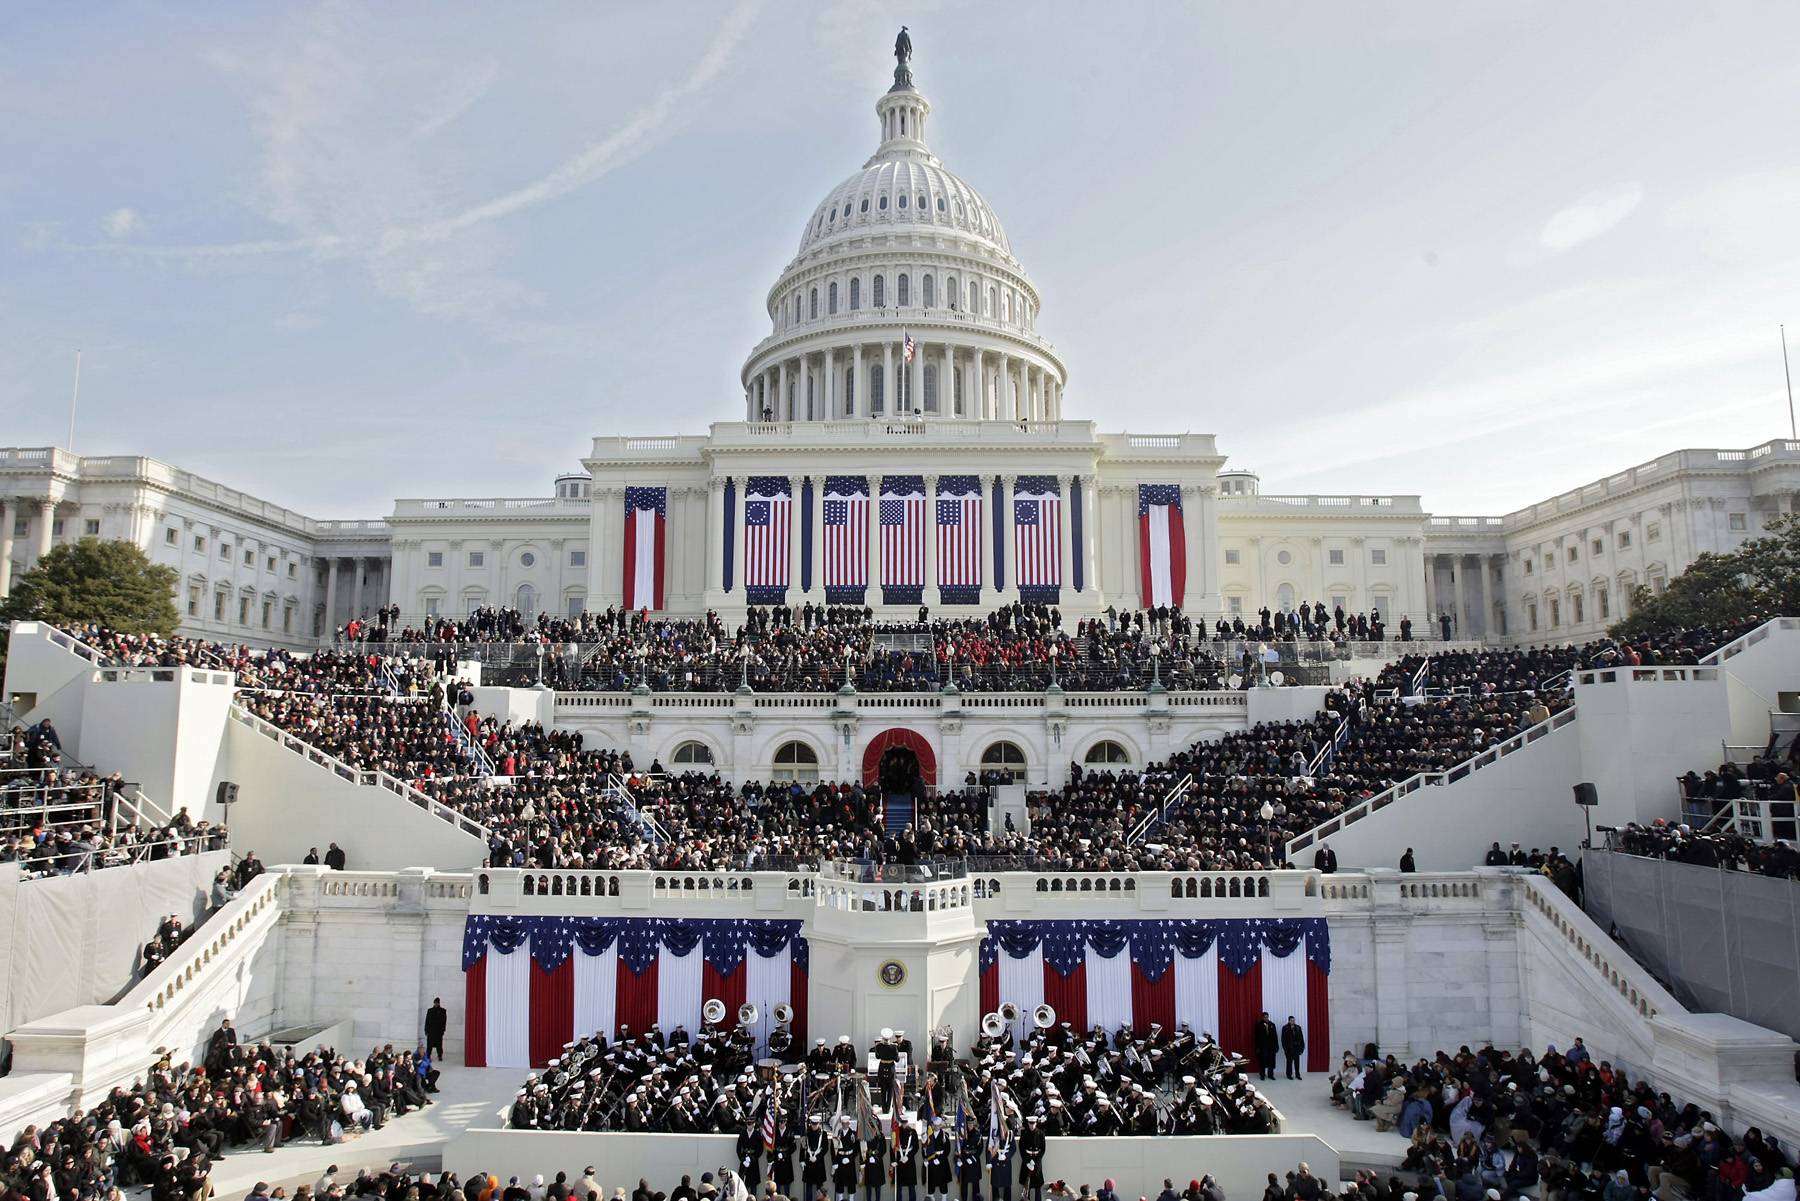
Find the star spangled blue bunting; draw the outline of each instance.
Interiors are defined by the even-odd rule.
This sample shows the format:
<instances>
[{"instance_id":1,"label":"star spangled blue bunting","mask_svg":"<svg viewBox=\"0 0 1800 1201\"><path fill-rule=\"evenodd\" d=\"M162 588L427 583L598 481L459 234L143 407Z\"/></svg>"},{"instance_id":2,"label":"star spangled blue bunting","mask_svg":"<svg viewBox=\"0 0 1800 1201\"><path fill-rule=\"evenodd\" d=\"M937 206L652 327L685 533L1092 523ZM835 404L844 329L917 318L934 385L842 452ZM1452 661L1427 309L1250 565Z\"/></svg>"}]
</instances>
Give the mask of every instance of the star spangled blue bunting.
<instances>
[{"instance_id":1,"label":"star spangled blue bunting","mask_svg":"<svg viewBox=\"0 0 1800 1201\"><path fill-rule=\"evenodd\" d=\"M869 495L869 486L867 476L827 476L824 480L824 490L827 496L835 495L844 497Z\"/></svg>"},{"instance_id":2,"label":"star spangled blue bunting","mask_svg":"<svg viewBox=\"0 0 1800 1201\"><path fill-rule=\"evenodd\" d=\"M790 919L701 919L472 915L464 921L463 968L470 971L491 948L508 955L527 945L534 961L546 972L557 970L577 948L585 955L600 955L617 942L620 961L641 975L667 946L672 954L685 955L701 944L706 962L724 975L730 975L752 953L768 959L789 948L792 962L805 971L808 965L807 941L800 934L803 922Z\"/></svg>"},{"instance_id":3,"label":"star spangled blue bunting","mask_svg":"<svg viewBox=\"0 0 1800 1201\"><path fill-rule=\"evenodd\" d=\"M1179 509L1181 505L1181 495L1179 486L1171 484L1141 484L1139 490L1140 495L1139 512L1140 517L1147 515L1149 508L1159 506L1169 506Z\"/></svg>"},{"instance_id":4,"label":"star spangled blue bunting","mask_svg":"<svg viewBox=\"0 0 1800 1201\"><path fill-rule=\"evenodd\" d=\"M642 487L627 487L625 491L625 508L628 513L643 509L654 509L659 516L666 517L667 488L660 486L644 486Z\"/></svg>"},{"instance_id":5,"label":"star spangled blue bunting","mask_svg":"<svg viewBox=\"0 0 1800 1201\"><path fill-rule=\"evenodd\" d=\"M1255 918L1247 919L1181 919L1126 921L1078 919L1058 921L998 920L988 922L989 935L980 945L979 962L982 972L994 966L1002 953L1013 959L1024 958L1042 946L1043 959L1065 978L1084 963L1090 951L1108 959L1129 945L1132 963L1152 982L1158 981L1177 956L1187 959L1199 958L1217 943L1220 965L1240 977L1259 962L1263 949L1281 959L1303 948L1307 958L1329 976L1331 968L1329 928L1323 918Z\"/></svg>"},{"instance_id":6,"label":"star spangled blue bunting","mask_svg":"<svg viewBox=\"0 0 1800 1201\"><path fill-rule=\"evenodd\" d=\"M883 496L920 496L924 494L924 475L887 475L881 479L881 492Z\"/></svg>"},{"instance_id":7,"label":"star spangled blue bunting","mask_svg":"<svg viewBox=\"0 0 1800 1201\"><path fill-rule=\"evenodd\" d=\"M949 475L939 477L937 488L939 497L950 496L981 495L980 477L972 475Z\"/></svg>"},{"instance_id":8,"label":"star spangled blue bunting","mask_svg":"<svg viewBox=\"0 0 1800 1201\"><path fill-rule=\"evenodd\" d=\"M790 495L790 487L788 478L784 476L750 476L746 483L746 496L786 497Z\"/></svg>"},{"instance_id":9,"label":"star spangled blue bunting","mask_svg":"<svg viewBox=\"0 0 1800 1201\"><path fill-rule=\"evenodd\" d=\"M1014 491L1015 495L1033 495L1060 496L1060 488L1058 477L1051 475L1021 475L1015 480Z\"/></svg>"}]
</instances>

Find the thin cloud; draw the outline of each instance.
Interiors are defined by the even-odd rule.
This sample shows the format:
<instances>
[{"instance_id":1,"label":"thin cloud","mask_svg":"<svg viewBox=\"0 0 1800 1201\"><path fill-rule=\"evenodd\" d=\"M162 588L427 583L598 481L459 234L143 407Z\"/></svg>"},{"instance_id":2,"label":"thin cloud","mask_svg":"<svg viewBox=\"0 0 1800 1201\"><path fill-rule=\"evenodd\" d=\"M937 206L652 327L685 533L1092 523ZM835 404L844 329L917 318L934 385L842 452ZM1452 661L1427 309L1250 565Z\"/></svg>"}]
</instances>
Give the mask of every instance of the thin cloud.
<instances>
[{"instance_id":1,"label":"thin cloud","mask_svg":"<svg viewBox=\"0 0 1800 1201\"><path fill-rule=\"evenodd\" d=\"M102 221L102 228L108 237L115 239L127 238L141 226L141 220L137 212L129 207L119 207L112 212Z\"/></svg>"},{"instance_id":2,"label":"thin cloud","mask_svg":"<svg viewBox=\"0 0 1800 1201\"><path fill-rule=\"evenodd\" d=\"M1607 233L1626 219L1642 202L1644 195L1642 187L1634 183L1601 192L1592 193L1551 216L1540 234L1540 243L1552 252L1561 253Z\"/></svg>"}]
</instances>

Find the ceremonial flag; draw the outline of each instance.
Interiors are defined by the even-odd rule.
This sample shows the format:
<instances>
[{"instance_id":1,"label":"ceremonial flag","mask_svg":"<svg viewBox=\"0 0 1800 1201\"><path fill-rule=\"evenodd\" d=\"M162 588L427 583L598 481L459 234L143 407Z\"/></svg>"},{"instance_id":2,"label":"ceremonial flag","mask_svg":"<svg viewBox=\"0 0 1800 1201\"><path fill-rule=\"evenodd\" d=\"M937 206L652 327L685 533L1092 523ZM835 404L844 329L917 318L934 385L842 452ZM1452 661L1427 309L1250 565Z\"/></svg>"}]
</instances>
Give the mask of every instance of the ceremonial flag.
<instances>
[{"instance_id":1,"label":"ceremonial flag","mask_svg":"<svg viewBox=\"0 0 1800 1201\"><path fill-rule=\"evenodd\" d=\"M766 1041L773 1006L784 1002L796 1010L790 1029L797 1046L805 1043L808 949L798 920L575 917L516 917L472 915L465 919L463 966L465 974L465 1063L469 1066L542 1067L574 1039L596 1033L615 1039L626 1026L636 1035L659 1023L666 1035L681 1025L692 1035L700 1031L703 1002L717 997L732 1014L747 1000L756 1004L762 1015L751 1033L758 1046Z\"/></svg>"},{"instance_id":2,"label":"ceremonial flag","mask_svg":"<svg viewBox=\"0 0 1800 1201\"><path fill-rule=\"evenodd\" d=\"M868 586L868 557L869 492L867 478L859 476L829 476L824 480L823 509L824 583L827 603L863 603L863 590Z\"/></svg>"},{"instance_id":3,"label":"ceremonial flag","mask_svg":"<svg viewBox=\"0 0 1800 1201\"><path fill-rule=\"evenodd\" d=\"M905 362L909 363L913 361L915 354L915 345L908 331L904 337L904 348L903 353Z\"/></svg>"},{"instance_id":4,"label":"ceremonial flag","mask_svg":"<svg viewBox=\"0 0 1800 1201\"><path fill-rule=\"evenodd\" d=\"M1147 608L1165 605L1179 608L1183 604L1185 585L1185 543L1183 510L1179 486L1171 484L1140 484L1139 489L1139 525L1142 605Z\"/></svg>"},{"instance_id":5,"label":"ceremonial flag","mask_svg":"<svg viewBox=\"0 0 1800 1201\"><path fill-rule=\"evenodd\" d=\"M940 479L935 513L938 581L946 603L978 603L982 576L981 553L981 524L983 504L978 478L973 476L953 476Z\"/></svg>"},{"instance_id":6,"label":"ceremonial flag","mask_svg":"<svg viewBox=\"0 0 1800 1201\"><path fill-rule=\"evenodd\" d=\"M626 610L661 610L664 606L664 572L667 487L627 487L625 491L623 554L623 600Z\"/></svg>"},{"instance_id":7,"label":"ceremonial flag","mask_svg":"<svg viewBox=\"0 0 1800 1201\"><path fill-rule=\"evenodd\" d=\"M769 1082L762 1129L762 1139L765 1154L772 1154L775 1148L778 1123L779 1095L780 1081L778 1077Z\"/></svg>"},{"instance_id":8,"label":"ceremonial flag","mask_svg":"<svg viewBox=\"0 0 1800 1201\"><path fill-rule=\"evenodd\" d=\"M1014 492L1015 575L1019 589L1027 595L1031 589L1052 590L1061 586L1061 552L1062 529L1060 491L1055 477L1044 476L1022 476L1017 481Z\"/></svg>"},{"instance_id":9,"label":"ceremonial flag","mask_svg":"<svg viewBox=\"0 0 1800 1201\"><path fill-rule=\"evenodd\" d=\"M918 595L924 584L925 495L922 476L886 476L882 480L878 522L880 527L883 597L884 603L918 603ZM908 590L896 596L891 590Z\"/></svg>"},{"instance_id":10,"label":"ceremonial flag","mask_svg":"<svg viewBox=\"0 0 1800 1201\"><path fill-rule=\"evenodd\" d=\"M1242 1053L1256 1066L1252 1031L1260 1013L1267 1011L1279 1027L1292 1014L1306 1035L1308 1071L1330 1070L1329 994L1330 934L1325 919L1050 920L990 920L980 951L981 1012L990 1013L1009 1001L1027 1015L1046 1002L1077 1032L1099 1025L1111 1031L1128 1022L1137 1031L1156 1023L1171 1031L1185 1021L1197 1037L1212 1033L1226 1052Z\"/></svg>"},{"instance_id":11,"label":"ceremonial flag","mask_svg":"<svg viewBox=\"0 0 1800 1201\"><path fill-rule=\"evenodd\" d=\"M752 603L779 602L789 585L790 547L792 504L786 477L749 477L744 504L745 538L744 582Z\"/></svg>"}]
</instances>

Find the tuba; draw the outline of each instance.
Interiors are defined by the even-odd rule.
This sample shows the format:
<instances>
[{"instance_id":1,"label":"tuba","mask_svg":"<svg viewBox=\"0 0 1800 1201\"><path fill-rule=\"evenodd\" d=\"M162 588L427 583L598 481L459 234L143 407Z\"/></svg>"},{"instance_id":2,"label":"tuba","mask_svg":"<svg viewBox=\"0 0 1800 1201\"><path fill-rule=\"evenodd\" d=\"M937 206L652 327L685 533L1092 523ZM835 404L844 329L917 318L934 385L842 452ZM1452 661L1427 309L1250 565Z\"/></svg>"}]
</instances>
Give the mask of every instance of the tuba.
<instances>
[{"instance_id":1,"label":"tuba","mask_svg":"<svg viewBox=\"0 0 1800 1201\"><path fill-rule=\"evenodd\" d=\"M1046 1030L1052 1027L1056 1020L1056 1012L1050 1004L1044 1003L1036 1007L1032 1016L1033 1024L1037 1029Z\"/></svg>"},{"instance_id":2,"label":"tuba","mask_svg":"<svg viewBox=\"0 0 1800 1201\"><path fill-rule=\"evenodd\" d=\"M984 1035L989 1038L999 1038L1006 1028L1008 1022L997 1012L990 1012L983 1017L981 1023L981 1029Z\"/></svg>"},{"instance_id":3,"label":"tuba","mask_svg":"<svg viewBox=\"0 0 1800 1201\"><path fill-rule=\"evenodd\" d=\"M772 1009L772 1018L778 1025L785 1026L791 1024L795 1015L792 1006L785 1002L777 1002Z\"/></svg>"},{"instance_id":4,"label":"tuba","mask_svg":"<svg viewBox=\"0 0 1800 1201\"><path fill-rule=\"evenodd\" d=\"M761 1012L758 1006L752 1002L744 1002L738 1009L736 1015L737 1023L740 1027L756 1025L761 1016Z\"/></svg>"},{"instance_id":5,"label":"tuba","mask_svg":"<svg viewBox=\"0 0 1800 1201\"><path fill-rule=\"evenodd\" d=\"M1017 1004L1009 1001L1002 1004L999 1011L999 1015L1006 1024L1010 1025L1015 1023L1019 1020L1021 1012Z\"/></svg>"},{"instance_id":6,"label":"tuba","mask_svg":"<svg viewBox=\"0 0 1800 1201\"><path fill-rule=\"evenodd\" d=\"M704 1004L702 1010L702 1016L705 1022L710 1025L717 1025L725 1019L726 1009L724 1002L717 998L710 998Z\"/></svg>"}]
</instances>

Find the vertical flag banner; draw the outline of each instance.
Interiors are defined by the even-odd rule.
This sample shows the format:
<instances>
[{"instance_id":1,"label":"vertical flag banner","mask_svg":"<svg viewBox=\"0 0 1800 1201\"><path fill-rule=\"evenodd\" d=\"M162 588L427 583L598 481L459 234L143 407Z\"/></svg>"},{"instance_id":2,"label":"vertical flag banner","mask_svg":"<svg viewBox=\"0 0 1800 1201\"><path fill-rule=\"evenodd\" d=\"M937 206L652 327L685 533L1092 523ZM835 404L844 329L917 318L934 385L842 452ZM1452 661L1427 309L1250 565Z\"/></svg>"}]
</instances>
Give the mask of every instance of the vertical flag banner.
<instances>
[{"instance_id":1,"label":"vertical flag banner","mask_svg":"<svg viewBox=\"0 0 1800 1201\"><path fill-rule=\"evenodd\" d=\"M665 541L667 506L667 487L626 487L624 503L623 573L623 603L626 610L648 609L659 610L664 609Z\"/></svg>"},{"instance_id":2,"label":"vertical flag banner","mask_svg":"<svg viewBox=\"0 0 1800 1201\"><path fill-rule=\"evenodd\" d=\"M864 604L868 582L869 485L866 476L827 476L824 481L824 495L822 504L824 585L826 604Z\"/></svg>"},{"instance_id":3,"label":"vertical flag banner","mask_svg":"<svg viewBox=\"0 0 1800 1201\"><path fill-rule=\"evenodd\" d=\"M775 476L751 476L746 483L744 505L745 543L743 568L747 602L753 604L779 604L784 602L789 583L791 522L793 505L787 478Z\"/></svg>"},{"instance_id":4,"label":"vertical flag banner","mask_svg":"<svg viewBox=\"0 0 1800 1201\"><path fill-rule=\"evenodd\" d=\"M1140 484L1139 489L1139 525L1142 603L1145 608L1163 606L1180 607L1183 602L1185 586L1185 543L1183 511L1179 486L1171 484Z\"/></svg>"},{"instance_id":5,"label":"vertical flag banner","mask_svg":"<svg viewBox=\"0 0 1800 1201\"><path fill-rule=\"evenodd\" d=\"M982 576L981 558L983 501L978 476L946 476L939 479L935 519L938 582L943 604L975 605L980 603Z\"/></svg>"},{"instance_id":6,"label":"vertical flag banner","mask_svg":"<svg viewBox=\"0 0 1800 1201\"><path fill-rule=\"evenodd\" d=\"M1128 1021L1139 1032L1158 1022L1168 1031L1185 1023L1197 1038L1211 1033L1226 1052L1242 1054L1256 1067L1253 1033L1259 1014L1266 1011L1279 1028L1292 1015L1305 1034L1307 1071L1329 1071L1332 1063L1329 1022L1330 933L1325 919L993 920L979 950L981 1011L989 1014L1010 1000L1028 1015L1041 1002L1054 1006L1058 1021L1080 1032L1099 1024L1111 1032Z\"/></svg>"},{"instance_id":7,"label":"vertical flag banner","mask_svg":"<svg viewBox=\"0 0 1800 1201\"><path fill-rule=\"evenodd\" d=\"M1013 500L1015 571L1021 599L1032 602L1057 603L1061 580L1062 515L1059 483L1053 476L1020 476L1016 482Z\"/></svg>"},{"instance_id":8,"label":"vertical flag banner","mask_svg":"<svg viewBox=\"0 0 1800 1201\"><path fill-rule=\"evenodd\" d=\"M922 475L882 477L878 520L880 536L882 603L916 605L921 603L924 583L925 514L926 500Z\"/></svg>"},{"instance_id":9,"label":"vertical flag banner","mask_svg":"<svg viewBox=\"0 0 1800 1201\"><path fill-rule=\"evenodd\" d=\"M771 1015L778 1002L793 1006L792 1045L805 1048L808 947L798 920L471 916L466 919L463 946L465 981L465 1063L469 1066L542 1067L573 1039L601 1032L610 1040L629 1030L635 1036L659 1024L665 1037L682 1025L690 1036L699 1033L703 1002L716 997L726 1003L729 1028L744 1001L756 1003L762 1016L750 1032L760 1051L776 1028Z\"/></svg>"},{"instance_id":10,"label":"vertical flag banner","mask_svg":"<svg viewBox=\"0 0 1800 1201\"><path fill-rule=\"evenodd\" d=\"M735 529L736 507L736 484L733 478L727 477L724 484L724 510L721 549L723 564L722 582L724 591L728 593L732 591L734 583Z\"/></svg>"}]
</instances>

